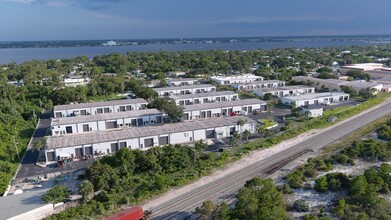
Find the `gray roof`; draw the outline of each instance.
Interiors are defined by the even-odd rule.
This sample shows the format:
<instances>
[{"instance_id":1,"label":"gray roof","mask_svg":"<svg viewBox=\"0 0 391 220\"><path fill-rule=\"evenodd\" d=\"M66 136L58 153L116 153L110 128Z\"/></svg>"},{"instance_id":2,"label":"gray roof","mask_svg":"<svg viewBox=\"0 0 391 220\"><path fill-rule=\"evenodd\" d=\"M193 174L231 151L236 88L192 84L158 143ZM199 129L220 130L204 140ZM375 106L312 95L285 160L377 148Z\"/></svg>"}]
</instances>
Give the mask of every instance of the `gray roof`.
<instances>
[{"instance_id":1,"label":"gray roof","mask_svg":"<svg viewBox=\"0 0 391 220\"><path fill-rule=\"evenodd\" d=\"M139 110L120 112L108 113L102 114L98 114L82 116L67 117L59 118L53 118L51 124L53 126L70 124L81 123L99 121L111 120L125 118L131 118L149 115L154 115L161 114L160 110L154 109L146 109L144 110Z\"/></svg>"},{"instance_id":2,"label":"gray roof","mask_svg":"<svg viewBox=\"0 0 391 220\"><path fill-rule=\"evenodd\" d=\"M276 83L284 83L284 81L276 80L259 80L257 81L250 82L244 83L235 83L232 85L257 85L261 84Z\"/></svg>"},{"instance_id":3,"label":"gray roof","mask_svg":"<svg viewBox=\"0 0 391 220\"><path fill-rule=\"evenodd\" d=\"M293 86L288 86L273 88L266 88L254 90L257 91L257 90L260 91L268 92L281 91L290 90L299 89L303 89L307 88L308 89L312 88L313 89L314 87L307 86L301 85L297 85Z\"/></svg>"},{"instance_id":4,"label":"gray roof","mask_svg":"<svg viewBox=\"0 0 391 220\"><path fill-rule=\"evenodd\" d=\"M347 95L348 96L350 94L339 92L325 92L323 93L315 93L300 95L295 96L283 97L283 98L297 101L300 100L315 99L325 97L345 96Z\"/></svg>"},{"instance_id":5,"label":"gray roof","mask_svg":"<svg viewBox=\"0 0 391 220\"><path fill-rule=\"evenodd\" d=\"M160 91L164 91L179 90L193 89L200 88L215 88L216 86L209 84L200 84L196 85L191 85L176 87L166 87L158 88L154 88L154 90L158 92Z\"/></svg>"},{"instance_id":6,"label":"gray roof","mask_svg":"<svg viewBox=\"0 0 391 220\"><path fill-rule=\"evenodd\" d=\"M166 80L168 81L175 82L190 81L197 81L197 79L191 78L167 78Z\"/></svg>"},{"instance_id":7,"label":"gray roof","mask_svg":"<svg viewBox=\"0 0 391 220\"><path fill-rule=\"evenodd\" d=\"M8 219L41 207L47 205L47 204L43 202L41 198L42 196L48 189L42 189L38 190L35 190L23 193L22 194L12 195L4 197L0 197L0 219Z\"/></svg>"},{"instance_id":8,"label":"gray roof","mask_svg":"<svg viewBox=\"0 0 391 220\"><path fill-rule=\"evenodd\" d=\"M227 126L235 125L240 118L250 123L257 123L253 120L242 116L231 116L227 117L210 118L202 120L192 121L187 121L183 122L159 125L152 125L148 126L124 128L101 131L91 132L89 133L50 137L47 141L47 149L63 148L66 147L83 145L88 144L99 143L122 140L134 138L145 137L179 132L196 130Z\"/></svg>"},{"instance_id":9,"label":"gray roof","mask_svg":"<svg viewBox=\"0 0 391 220\"><path fill-rule=\"evenodd\" d=\"M381 85L381 84L374 82L358 81L349 81L345 84L343 85L348 86L350 86L355 88L359 88L363 89L375 87Z\"/></svg>"},{"instance_id":10,"label":"gray roof","mask_svg":"<svg viewBox=\"0 0 391 220\"><path fill-rule=\"evenodd\" d=\"M232 91L220 91L216 92L200 93L193 94L179 95L174 95L169 97L175 100L184 99L195 98L199 98L215 96L232 95L237 94L236 92Z\"/></svg>"},{"instance_id":11,"label":"gray roof","mask_svg":"<svg viewBox=\"0 0 391 220\"><path fill-rule=\"evenodd\" d=\"M75 109L87 108L96 107L101 107L119 105L123 105L139 103L147 103L147 101L143 99L139 98L135 98L137 99L127 99L115 100L99 102L82 103L74 104L62 105L58 105L54 107L54 111L57 111Z\"/></svg>"},{"instance_id":12,"label":"gray roof","mask_svg":"<svg viewBox=\"0 0 391 220\"><path fill-rule=\"evenodd\" d=\"M258 99L242 99L244 100L226 101L221 102L205 103L201 104L187 105L183 107L185 107L184 112L199 110L211 109L216 108L220 108L237 106L248 105L259 104L264 105L267 103L264 101L262 101Z\"/></svg>"}]
</instances>

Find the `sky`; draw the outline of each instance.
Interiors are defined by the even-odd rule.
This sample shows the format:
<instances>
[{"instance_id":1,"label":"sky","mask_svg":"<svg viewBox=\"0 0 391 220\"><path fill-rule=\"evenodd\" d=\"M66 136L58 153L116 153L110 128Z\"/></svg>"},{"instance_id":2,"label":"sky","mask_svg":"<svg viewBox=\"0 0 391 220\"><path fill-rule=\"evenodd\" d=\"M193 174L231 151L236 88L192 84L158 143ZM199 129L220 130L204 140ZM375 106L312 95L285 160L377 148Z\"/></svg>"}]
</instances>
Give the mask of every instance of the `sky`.
<instances>
[{"instance_id":1,"label":"sky","mask_svg":"<svg viewBox=\"0 0 391 220\"><path fill-rule=\"evenodd\" d=\"M185 38L214 37L249 37L272 36L347 35L386 34L391 34L390 22L391 18L389 11L391 7L391 0L379 0L363 1L353 0L0 0L0 41L47 40L133 39Z\"/></svg>"}]
</instances>

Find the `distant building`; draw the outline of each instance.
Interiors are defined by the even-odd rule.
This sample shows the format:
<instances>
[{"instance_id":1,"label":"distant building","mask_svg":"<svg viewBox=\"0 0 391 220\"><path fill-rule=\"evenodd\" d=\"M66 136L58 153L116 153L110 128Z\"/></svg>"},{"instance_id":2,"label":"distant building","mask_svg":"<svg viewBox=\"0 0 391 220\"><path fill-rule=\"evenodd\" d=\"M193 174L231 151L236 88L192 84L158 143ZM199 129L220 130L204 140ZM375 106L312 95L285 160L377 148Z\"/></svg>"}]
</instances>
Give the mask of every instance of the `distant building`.
<instances>
[{"instance_id":1,"label":"distant building","mask_svg":"<svg viewBox=\"0 0 391 220\"><path fill-rule=\"evenodd\" d=\"M242 74L244 75L230 76L215 76L211 77L211 81L212 80L218 84L221 85L230 85L236 83L246 83L251 82L264 80L262 79L264 78L260 76L256 76L252 74Z\"/></svg>"},{"instance_id":2,"label":"distant building","mask_svg":"<svg viewBox=\"0 0 391 220\"><path fill-rule=\"evenodd\" d=\"M238 90L254 90L266 88L274 88L286 86L284 81L276 80L260 80L262 81L257 80L255 81L243 83L235 83L231 84L231 87Z\"/></svg>"},{"instance_id":3,"label":"distant building","mask_svg":"<svg viewBox=\"0 0 391 220\"><path fill-rule=\"evenodd\" d=\"M208 92L212 92L216 91L216 86L208 84L201 84L197 85L192 85L184 86L172 87L154 88L153 90L157 92L159 96L164 96L179 95L192 94Z\"/></svg>"},{"instance_id":4,"label":"distant building","mask_svg":"<svg viewBox=\"0 0 391 220\"><path fill-rule=\"evenodd\" d=\"M146 100L139 98L137 99L130 99L116 100L101 102L82 103L63 105L56 105L53 110L53 114L55 118L68 117L82 115L80 116L87 115L102 114L106 113L117 112L129 111L145 109L148 103Z\"/></svg>"},{"instance_id":5,"label":"distant building","mask_svg":"<svg viewBox=\"0 0 391 220\"><path fill-rule=\"evenodd\" d=\"M167 85L172 87L179 86L184 86L198 84L198 81L196 79L190 78L167 78L166 81Z\"/></svg>"},{"instance_id":6,"label":"distant building","mask_svg":"<svg viewBox=\"0 0 391 220\"><path fill-rule=\"evenodd\" d=\"M24 84L23 80L18 80L20 81L9 81L6 83L13 85L18 86L16 87L24 86Z\"/></svg>"},{"instance_id":7,"label":"distant building","mask_svg":"<svg viewBox=\"0 0 391 220\"><path fill-rule=\"evenodd\" d=\"M84 86L88 84L90 82L90 78L66 78L65 80L64 78L64 82L63 80L65 86L68 87Z\"/></svg>"},{"instance_id":8,"label":"distant building","mask_svg":"<svg viewBox=\"0 0 391 220\"><path fill-rule=\"evenodd\" d=\"M377 70L381 70L383 66L383 64L381 63L362 63L360 64L353 64L341 66L340 69L341 72L348 72L350 70L370 71Z\"/></svg>"},{"instance_id":9,"label":"distant building","mask_svg":"<svg viewBox=\"0 0 391 220\"><path fill-rule=\"evenodd\" d=\"M239 97L237 93L232 91L219 91L217 92L201 93L182 95L176 95L169 97L174 100L175 100L176 104L179 105L188 105L199 104L217 102L232 101L239 100Z\"/></svg>"},{"instance_id":10,"label":"distant building","mask_svg":"<svg viewBox=\"0 0 391 220\"><path fill-rule=\"evenodd\" d=\"M186 75L186 72L180 71L171 71L166 74L170 77L181 77Z\"/></svg>"},{"instance_id":11,"label":"distant building","mask_svg":"<svg viewBox=\"0 0 391 220\"><path fill-rule=\"evenodd\" d=\"M288 86L273 88L267 88L255 90L252 92L258 96L262 97L266 94L270 93L271 94L275 97L291 96L305 94L311 93L315 93L315 88L313 87L306 86L300 85L296 85L298 86Z\"/></svg>"},{"instance_id":12,"label":"distant building","mask_svg":"<svg viewBox=\"0 0 391 220\"><path fill-rule=\"evenodd\" d=\"M323 93L319 93L309 94L297 96L292 96L282 97L281 102L284 104L289 105L293 105L296 107L312 105L322 105L320 104L327 105L333 103L337 103L349 100L349 94L338 92L327 92Z\"/></svg>"},{"instance_id":13,"label":"distant building","mask_svg":"<svg viewBox=\"0 0 391 220\"><path fill-rule=\"evenodd\" d=\"M116 41L109 41L105 43L102 43L103 46L114 46L118 45Z\"/></svg>"},{"instance_id":14,"label":"distant building","mask_svg":"<svg viewBox=\"0 0 391 220\"><path fill-rule=\"evenodd\" d=\"M301 114L304 115L308 115L308 117L319 117L323 116L323 106L321 105L306 105L301 107Z\"/></svg>"}]
</instances>

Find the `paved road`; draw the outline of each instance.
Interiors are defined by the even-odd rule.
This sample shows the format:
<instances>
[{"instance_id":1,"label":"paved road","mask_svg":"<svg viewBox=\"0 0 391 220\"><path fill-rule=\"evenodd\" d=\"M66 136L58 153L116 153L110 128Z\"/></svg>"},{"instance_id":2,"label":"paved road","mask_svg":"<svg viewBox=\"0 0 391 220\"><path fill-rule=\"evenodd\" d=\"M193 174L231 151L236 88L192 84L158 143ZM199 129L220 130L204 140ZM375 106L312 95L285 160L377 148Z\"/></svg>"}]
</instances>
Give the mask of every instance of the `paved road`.
<instances>
[{"instance_id":1,"label":"paved road","mask_svg":"<svg viewBox=\"0 0 391 220\"><path fill-rule=\"evenodd\" d=\"M290 158L296 158L295 156L309 149L317 153L322 148L365 126L375 120L387 115L391 114L391 98L377 107L335 125L313 134L307 139L299 144L295 145L288 149L273 155L263 160L254 163L246 167L235 172L222 177L221 178L196 188L189 192L178 195L176 198L154 207L149 207L153 214L153 219L184 219L198 206L205 200L211 200L216 202L220 202L224 200L230 200L244 184L248 180L254 177L259 176L263 178L268 177L273 174L276 170L270 173L270 168L282 163ZM288 162L283 166L289 166Z\"/></svg>"},{"instance_id":2,"label":"paved road","mask_svg":"<svg viewBox=\"0 0 391 220\"><path fill-rule=\"evenodd\" d=\"M44 137L47 131L50 127L51 119L51 113L43 113L40 118L40 120L36 130L32 138L31 143L26 152L22 160L20 168L16 175L16 179L23 179L27 177L31 177L41 175L52 173L81 169L90 166L94 160L80 161L69 163L65 166L60 168L54 167L49 167L43 168L36 165L35 164L37 160L39 155L39 151L33 151L30 149L32 145Z\"/></svg>"}]
</instances>

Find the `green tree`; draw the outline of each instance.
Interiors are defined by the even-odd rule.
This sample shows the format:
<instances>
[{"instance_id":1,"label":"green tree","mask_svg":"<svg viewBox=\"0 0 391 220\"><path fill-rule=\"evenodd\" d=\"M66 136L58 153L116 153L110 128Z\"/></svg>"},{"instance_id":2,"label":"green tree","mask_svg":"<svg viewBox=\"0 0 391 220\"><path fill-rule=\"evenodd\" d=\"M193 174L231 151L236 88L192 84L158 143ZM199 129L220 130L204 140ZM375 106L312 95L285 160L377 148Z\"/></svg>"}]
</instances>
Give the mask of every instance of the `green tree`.
<instances>
[{"instance_id":1,"label":"green tree","mask_svg":"<svg viewBox=\"0 0 391 220\"><path fill-rule=\"evenodd\" d=\"M94 192L94 188L93 184L89 181L87 180L85 180L81 182L80 181L78 193L82 196L84 202L86 202L90 199L93 192Z\"/></svg>"},{"instance_id":2,"label":"green tree","mask_svg":"<svg viewBox=\"0 0 391 220\"><path fill-rule=\"evenodd\" d=\"M352 180L352 181L349 188L349 194L352 195L364 195L365 191L366 193L367 184L368 186L365 176L361 175L357 176Z\"/></svg>"},{"instance_id":3,"label":"green tree","mask_svg":"<svg viewBox=\"0 0 391 220\"><path fill-rule=\"evenodd\" d=\"M69 189L61 185L57 185L47 191L42 197L42 198L46 203L50 203L54 204L62 202L65 202L70 200L71 193Z\"/></svg>"},{"instance_id":4,"label":"green tree","mask_svg":"<svg viewBox=\"0 0 391 220\"><path fill-rule=\"evenodd\" d=\"M315 190L319 192L326 192L328 188L328 184L326 176L322 176L318 178L315 182Z\"/></svg>"},{"instance_id":5,"label":"green tree","mask_svg":"<svg viewBox=\"0 0 391 220\"><path fill-rule=\"evenodd\" d=\"M241 135L240 134L235 132L230 139L230 145L235 148L236 146L237 148L240 144L241 139Z\"/></svg>"},{"instance_id":6,"label":"green tree","mask_svg":"<svg viewBox=\"0 0 391 220\"><path fill-rule=\"evenodd\" d=\"M203 220L211 219L215 219L214 217L216 210L217 207L216 206L212 201L208 200L202 203L201 207L198 207L195 209L196 213L200 215Z\"/></svg>"},{"instance_id":7,"label":"green tree","mask_svg":"<svg viewBox=\"0 0 391 220\"><path fill-rule=\"evenodd\" d=\"M243 137L246 138L246 142L248 142L248 139L250 135L251 137L251 132L249 130L245 130L243 133Z\"/></svg>"},{"instance_id":8,"label":"green tree","mask_svg":"<svg viewBox=\"0 0 391 220\"><path fill-rule=\"evenodd\" d=\"M239 119L236 124L238 125L239 129L239 134L243 133L242 132L241 129L244 124L245 124L245 120L243 119Z\"/></svg>"},{"instance_id":9,"label":"green tree","mask_svg":"<svg viewBox=\"0 0 391 220\"><path fill-rule=\"evenodd\" d=\"M306 212L310 211L310 207L308 203L304 200L296 200L293 204L293 209L298 212Z\"/></svg>"}]
</instances>

